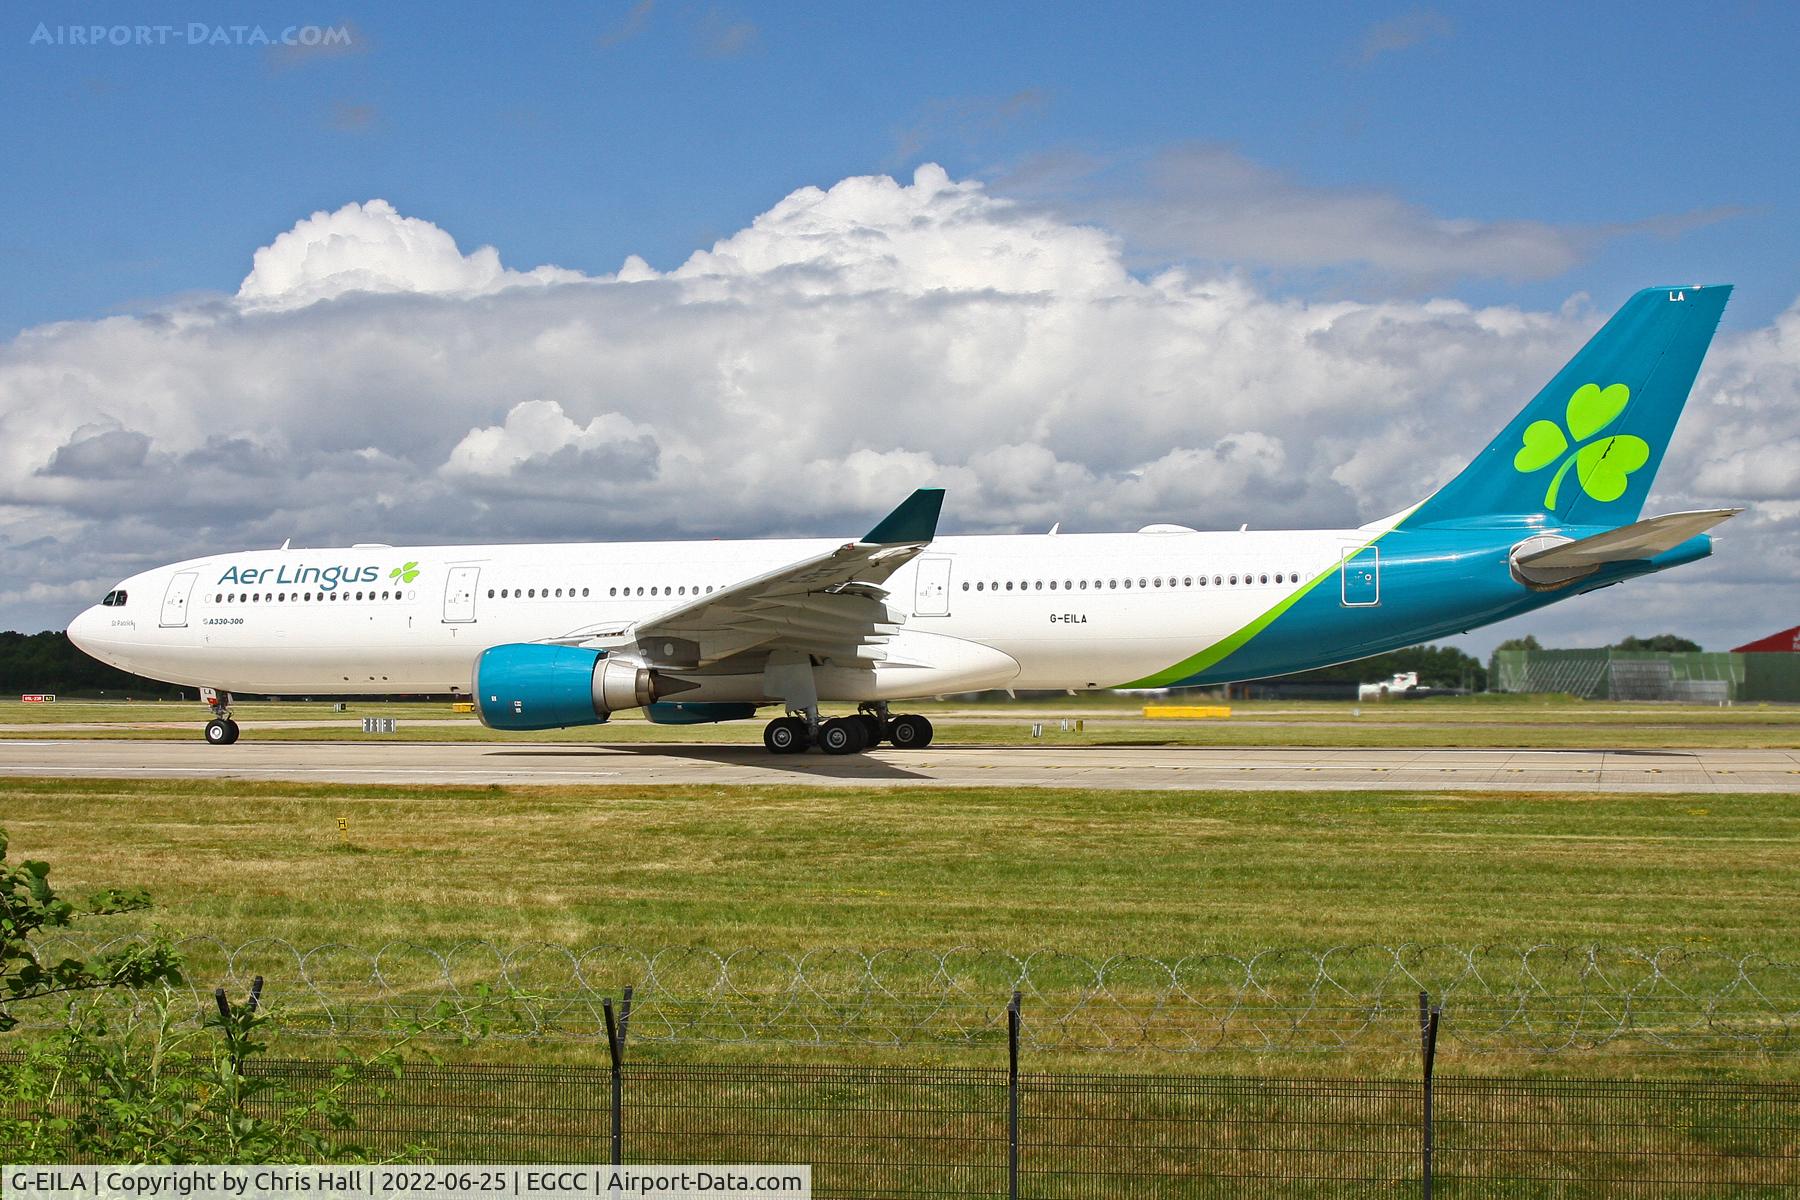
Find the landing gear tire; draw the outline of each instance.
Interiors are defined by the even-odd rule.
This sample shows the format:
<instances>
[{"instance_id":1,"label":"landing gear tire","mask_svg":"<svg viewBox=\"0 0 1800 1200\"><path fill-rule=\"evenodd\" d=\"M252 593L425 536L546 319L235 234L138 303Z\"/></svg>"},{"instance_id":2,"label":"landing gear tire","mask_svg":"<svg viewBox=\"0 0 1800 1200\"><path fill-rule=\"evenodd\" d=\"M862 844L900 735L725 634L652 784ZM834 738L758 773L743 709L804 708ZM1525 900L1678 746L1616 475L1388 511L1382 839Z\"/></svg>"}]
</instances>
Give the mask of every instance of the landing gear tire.
<instances>
[{"instance_id":1,"label":"landing gear tire","mask_svg":"<svg viewBox=\"0 0 1800 1200\"><path fill-rule=\"evenodd\" d=\"M887 740L895 749L923 749L931 743L933 735L933 726L926 717L919 715L903 715L892 720L887 727Z\"/></svg>"},{"instance_id":2,"label":"landing gear tire","mask_svg":"<svg viewBox=\"0 0 1800 1200\"><path fill-rule=\"evenodd\" d=\"M782 717L772 721L766 726L763 739L767 750L776 754L792 754L804 752L809 744L807 723L803 719L792 717Z\"/></svg>"},{"instance_id":3,"label":"landing gear tire","mask_svg":"<svg viewBox=\"0 0 1800 1200\"><path fill-rule=\"evenodd\" d=\"M235 743L239 736L239 727L234 720L226 718L209 720L205 728L205 737L209 744L218 745L229 745Z\"/></svg>"},{"instance_id":4,"label":"landing gear tire","mask_svg":"<svg viewBox=\"0 0 1800 1200\"><path fill-rule=\"evenodd\" d=\"M871 713L859 713L856 718L863 724L865 731L864 749L870 749L877 747L886 739L886 726L880 717Z\"/></svg>"},{"instance_id":5,"label":"landing gear tire","mask_svg":"<svg viewBox=\"0 0 1800 1200\"><path fill-rule=\"evenodd\" d=\"M831 719L820 726L818 737L819 745L825 753L835 755L855 754L867 748L867 727L859 717Z\"/></svg>"}]
</instances>

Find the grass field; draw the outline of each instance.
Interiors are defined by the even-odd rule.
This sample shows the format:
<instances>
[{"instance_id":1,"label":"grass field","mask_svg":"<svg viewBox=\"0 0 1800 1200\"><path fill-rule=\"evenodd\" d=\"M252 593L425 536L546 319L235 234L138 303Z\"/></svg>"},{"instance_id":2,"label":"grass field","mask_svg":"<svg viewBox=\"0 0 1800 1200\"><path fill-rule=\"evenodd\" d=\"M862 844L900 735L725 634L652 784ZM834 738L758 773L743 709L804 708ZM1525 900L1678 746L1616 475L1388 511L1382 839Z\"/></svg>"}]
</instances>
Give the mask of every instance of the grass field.
<instances>
[{"instance_id":1,"label":"grass field","mask_svg":"<svg viewBox=\"0 0 1800 1200\"><path fill-rule=\"evenodd\" d=\"M445 949L469 939L578 948L602 944L800 952L832 947L985 950L1159 957L1357 943L1560 944L1664 949L1726 964L1748 954L1800 961L1792 882L1800 868L1800 796L1624 796L1394 792L1282 793L951 790L819 791L797 788L404 788L272 783L9 780L0 807L15 858L47 858L66 892L141 884L158 900L154 913L93 922L94 931L150 930L215 937L233 946L270 936L304 948L338 942L372 951L401 940ZM1268 1056L1232 1054L1205 1059L1205 1069L1229 1069ZM1310 968L1299 963L1280 979L1304 989ZM532 1052L591 1058L593 1047ZM1003 1003L1002 972L984 986ZM1159 1069L1202 1069L1190 1058ZM1374 971L1387 959L1354 960Z\"/></svg>"},{"instance_id":2,"label":"grass field","mask_svg":"<svg viewBox=\"0 0 1800 1200\"><path fill-rule=\"evenodd\" d=\"M1793 880L1800 875L1800 796L1673 796L1346 792L1284 793L945 790L835 791L788 788L415 788L263 783L11 780L5 784L4 820L16 855L49 859L67 888L143 884L159 898L156 922L174 931L243 940L273 934L296 942L491 939L802 948L816 945L1046 947L1100 955L1363 941L1685 943L1799 958ZM337 818L348 819L349 843L340 845Z\"/></svg>"}]
</instances>

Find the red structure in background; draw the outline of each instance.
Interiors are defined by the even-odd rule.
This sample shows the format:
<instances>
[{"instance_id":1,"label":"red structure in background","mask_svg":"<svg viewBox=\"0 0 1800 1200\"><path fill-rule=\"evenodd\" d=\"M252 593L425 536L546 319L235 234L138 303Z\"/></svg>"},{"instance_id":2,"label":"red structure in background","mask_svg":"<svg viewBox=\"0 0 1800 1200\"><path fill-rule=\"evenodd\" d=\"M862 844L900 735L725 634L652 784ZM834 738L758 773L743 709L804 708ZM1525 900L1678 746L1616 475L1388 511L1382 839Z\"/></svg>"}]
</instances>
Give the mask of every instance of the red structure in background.
<instances>
[{"instance_id":1,"label":"red structure in background","mask_svg":"<svg viewBox=\"0 0 1800 1200\"><path fill-rule=\"evenodd\" d=\"M1735 653L1800 653L1800 625L1735 648L1730 652Z\"/></svg>"}]
</instances>

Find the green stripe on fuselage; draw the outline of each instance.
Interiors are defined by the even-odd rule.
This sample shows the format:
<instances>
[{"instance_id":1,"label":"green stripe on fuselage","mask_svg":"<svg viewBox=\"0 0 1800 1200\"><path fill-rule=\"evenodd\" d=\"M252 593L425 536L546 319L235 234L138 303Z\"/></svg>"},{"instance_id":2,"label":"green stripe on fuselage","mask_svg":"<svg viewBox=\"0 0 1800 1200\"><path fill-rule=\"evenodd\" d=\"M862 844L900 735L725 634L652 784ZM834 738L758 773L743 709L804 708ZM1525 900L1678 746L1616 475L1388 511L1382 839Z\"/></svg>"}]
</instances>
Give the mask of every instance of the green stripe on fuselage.
<instances>
[{"instance_id":1,"label":"green stripe on fuselage","mask_svg":"<svg viewBox=\"0 0 1800 1200\"><path fill-rule=\"evenodd\" d=\"M1352 558L1375 545L1395 527L1391 527L1351 552L1342 554L1338 565L1317 576L1236 631L1194 655L1163 670L1136 681L1112 685L1117 688L1134 689L1168 687L1211 668L1241 648L1320 584L1338 574L1345 559Z\"/></svg>"}]
</instances>

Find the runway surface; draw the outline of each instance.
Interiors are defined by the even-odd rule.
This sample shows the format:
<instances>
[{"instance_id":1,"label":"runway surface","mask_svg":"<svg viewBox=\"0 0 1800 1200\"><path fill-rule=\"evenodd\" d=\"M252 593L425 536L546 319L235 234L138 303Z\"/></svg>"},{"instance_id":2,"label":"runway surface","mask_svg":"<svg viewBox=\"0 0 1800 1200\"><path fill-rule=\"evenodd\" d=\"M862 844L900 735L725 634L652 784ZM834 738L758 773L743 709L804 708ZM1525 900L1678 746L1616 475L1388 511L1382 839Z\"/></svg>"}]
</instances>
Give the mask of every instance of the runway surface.
<instances>
[{"instance_id":1,"label":"runway surface","mask_svg":"<svg viewBox=\"0 0 1800 1200\"><path fill-rule=\"evenodd\" d=\"M884 750L856 756L774 756L750 745L599 745L514 743L288 743L244 741L226 748L195 741L0 740L0 776L236 779L385 784L649 785L654 784L781 784L860 787L920 785L1002 787L1085 787L1131 789L1459 789L1583 792L1800 792L1800 751L1788 749L1621 750L1353 749L1169 747L934 747L921 751Z\"/></svg>"}]
</instances>

